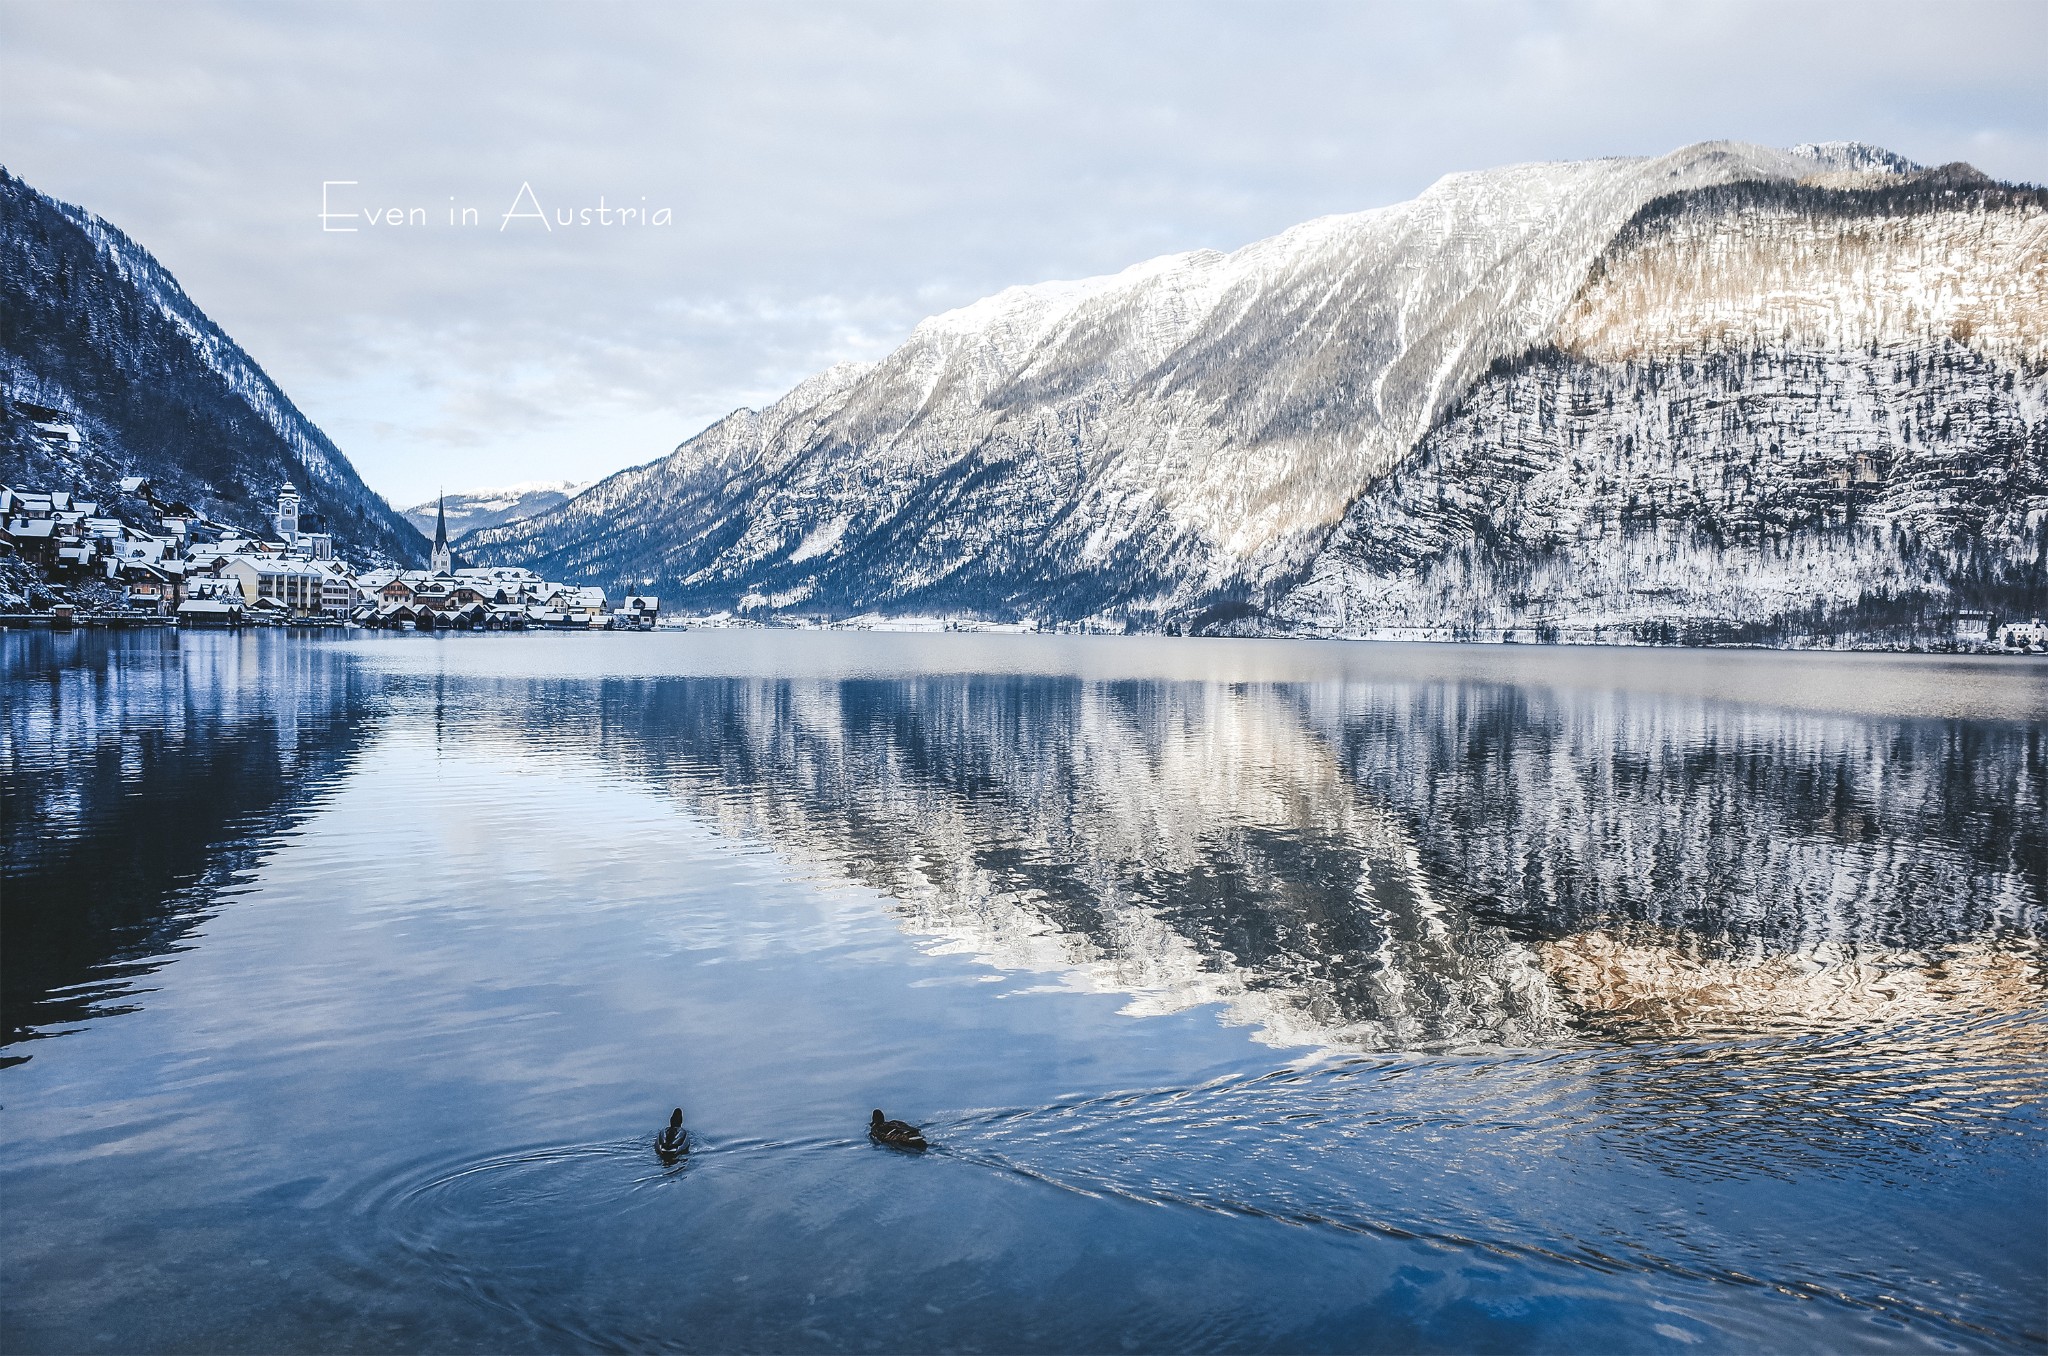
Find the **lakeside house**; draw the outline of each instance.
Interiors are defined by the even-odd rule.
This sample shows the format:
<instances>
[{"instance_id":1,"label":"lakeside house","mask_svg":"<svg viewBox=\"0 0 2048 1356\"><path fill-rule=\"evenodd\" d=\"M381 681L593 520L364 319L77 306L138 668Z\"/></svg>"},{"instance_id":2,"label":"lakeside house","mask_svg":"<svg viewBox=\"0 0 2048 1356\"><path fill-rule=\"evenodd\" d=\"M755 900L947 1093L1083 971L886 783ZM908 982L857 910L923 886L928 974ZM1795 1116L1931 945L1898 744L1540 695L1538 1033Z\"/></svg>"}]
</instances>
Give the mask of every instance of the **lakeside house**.
<instances>
[{"instance_id":1,"label":"lakeside house","mask_svg":"<svg viewBox=\"0 0 2048 1356\"><path fill-rule=\"evenodd\" d=\"M212 598L194 598L181 603L176 610L176 616L180 625L210 628L232 627L242 625L243 610L239 605L225 600Z\"/></svg>"},{"instance_id":2,"label":"lakeside house","mask_svg":"<svg viewBox=\"0 0 2048 1356\"><path fill-rule=\"evenodd\" d=\"M2039 618L2034 618L2026 622L2008 622L1999 628L1996 643L1997 648L2010 651L2026 651L2037 652L2048 651L2048 623Z\"/></svg>"},{"instance_id":3,"label":"lakeside house","mask_svg":"<svg viewBox=\"0 0 2048 1356\"><path fill-rule=\"evenodd\" d=\"M354 586L340 582L338 593L332 593L325 587L334 577L311 560L282 556L240 554L221 560L215 570L216 577L235 580L248 606L272 606L293 617L347 616L354 604Z\"/></svg>"},{"instance_id":4,"label":"lakeside house","mask_svg":"<svg viewBox=\"0 0 2048 1356\"><path fill-rule=\"evenodd\" d=\"M199 626L232 626L257 621L429 629L607 629L616 623L604 589L550 581L522 567L456 567L442 524L429 570L380 567L359 571L334 554L331 534L306 530L297 489L288 482L280 488L267 537L206 520L183 505L158 502L146 476L119 481L123 512L65 491L35 491L0 485L0 556L15 555L61 587L99 586L101 599L112 589L120 612ZM659 601L636 596L623 624L651 626Z\"/></svg>"}]
</instances>

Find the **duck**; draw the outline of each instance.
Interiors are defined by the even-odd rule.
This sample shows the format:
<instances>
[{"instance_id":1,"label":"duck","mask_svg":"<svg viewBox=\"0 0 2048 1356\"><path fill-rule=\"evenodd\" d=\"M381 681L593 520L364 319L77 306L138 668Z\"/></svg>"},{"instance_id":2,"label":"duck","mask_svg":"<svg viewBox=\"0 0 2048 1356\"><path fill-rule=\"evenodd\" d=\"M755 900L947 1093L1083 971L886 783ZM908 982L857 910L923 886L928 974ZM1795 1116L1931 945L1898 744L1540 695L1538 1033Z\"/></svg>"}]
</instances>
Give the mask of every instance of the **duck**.
<instances>
[{"instance_id":1,"label":"duck","mask_svg":"<svg viewBox=\"0 0 2048 1356\"><path fill-rule=\"evenodd\" d=\"M886 1119L882 1111L877 1109L872 1112L868 1135L874 1142L894 1148L921 1151L928 1147L920 1129L903 1121Z\"/></svg>"},{"instance_id":2,"label":"duck","mask_svg":"<svg viewBox=\"0 0 2048 1356\"><path fill-rule=\"evenodd\" d=\"M677 1107L673 1112L666 1128L658 1134L655 1143L656 1153L666 1161L673 1161L684 1155L688 1148L687 1136L683 1126L683 1110Z\"/></svg>"}]
</instances>

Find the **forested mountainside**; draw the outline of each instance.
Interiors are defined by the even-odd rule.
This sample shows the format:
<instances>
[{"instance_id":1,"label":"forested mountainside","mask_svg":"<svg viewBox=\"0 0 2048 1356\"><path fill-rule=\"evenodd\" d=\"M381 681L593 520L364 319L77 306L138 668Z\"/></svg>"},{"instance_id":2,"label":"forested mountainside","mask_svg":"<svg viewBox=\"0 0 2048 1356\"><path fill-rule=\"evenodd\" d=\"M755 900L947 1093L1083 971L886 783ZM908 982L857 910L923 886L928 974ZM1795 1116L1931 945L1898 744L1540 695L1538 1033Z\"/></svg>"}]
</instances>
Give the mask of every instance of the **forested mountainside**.
<instances>
[{"instance_id":1,"label":"forested mountainside","mask_svg":"<svg viewBox=\"0 0 2048 1356\"><path fill-rule=\"evenodd\" d=\"M1104 279L1017 288L926 322L881 364L832 368L762 412L739 411L657 463L613 476L560 509L470 537L471 554L607 583L647 579L682 607L790 615L934 612L1154 628L1324 634L1580 634L1618 639L1891 640L1922 635L1956 605L2040 608L2045 197L1954 167L1929 172L1877 148L1840 144L1780 150L1712 142L1656 158L1526 166L1447 177L1410 204L1312 222L1233 253L1173 255Z\"/></svg>"},{"instance_id":2,"label":"forested mountainside","mask_svg":"<svg viewBox=\"0 0 2048 1356\"><path fill-rule=\"evenodd\" d=\"M506 524L559 506L565 503L588 484L565 480L522 483L495 489L449 493L404 510L404 516L430 539L436 529L437 514L445 507L447 529L451 540L468 532Z\"/></svg>"},{"instance_id":3,"label":"forested mountainside","mask_svg":"<svg viewBox=\"0 0 2048 1356\"><path fill-rule=\"evenodd\" d=\"M307 513L353 560L418 562L427 543L399 513L370 491L335 445L299 412L262 369L205 315L150 253L98 216L48 197L0 168L0 484L80 491L110 502L120 477L148 476L162 502L180 501L206 517L234 526L263 530L281 482L297 486ZM70 424L78 440L40 435L37 423Z\"/></svg>"},{"instance_id":4,"label":"forested mountainside","mask_svg":"<svg viewBox=\"0 0 2048 1356\"><path fill-rule=\"evenodd\" d=\"M1649 206L1605 255L1548 344L1495 366L1395 470L1357 500L1302 584L1259 621L1314 632L1708 641L1909 643L1934 637L1959 606L2017 618L2048 613L2048 230L2043 196L1951 171L1844 189L1752 183L1677 194Z\"/></svg>"}]
</instances>

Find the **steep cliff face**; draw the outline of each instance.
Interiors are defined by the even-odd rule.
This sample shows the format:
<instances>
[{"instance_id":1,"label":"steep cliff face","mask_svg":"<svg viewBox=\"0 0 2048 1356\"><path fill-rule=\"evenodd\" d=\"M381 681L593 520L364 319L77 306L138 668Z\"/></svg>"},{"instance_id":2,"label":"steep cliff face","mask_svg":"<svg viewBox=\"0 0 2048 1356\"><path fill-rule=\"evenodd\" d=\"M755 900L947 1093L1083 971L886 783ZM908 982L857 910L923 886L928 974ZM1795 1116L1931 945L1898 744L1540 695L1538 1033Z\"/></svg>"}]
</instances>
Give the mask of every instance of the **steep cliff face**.
<instances>
[{"instance_id":1,"label":"steep cliff face","mask_svg":"<svg viewBox=\"0 0 2048 1356\"><path fill-rule=\"evenodd\" d=\"M1309 223L1231 254L1171 255L1108 278L1018 288L928 321L881 364L823 374L762 414L743 412L685 444L663 463L623 474L559 511L471 538L474 554L607 580L651 578L684 604L818 612L938 609L1056 618L1120 612L1157 622L1271 595L1315 555L1348 505L1398 461L1489 365L1551 338L1594 261L1646 202L1689 187L1839 170L1831 153L1709 143L1657 158L1523 166L1446 178L1412 203Z\"/></svg>"},{"instance_id":2,"label":"steep cliff face","mask_svg":"<svg viewBox=\"0 0 2048 1356\"><path fill-rule=\"evenodd\" d=\"M1602 258L1547 345L1481 379L1396 471L1359 496L1319 559L1262 624L1337 634L1485 635L1518 629L1526 638L1849 640L1907 643L1943 633L1943 614L1959 604L2030 616L2048 608L2048 221L2041 192L2007 190L1953 171L1843 189L1753 183L1678 194L1647 207Z\"/></svg>"},{"instance_id":3,"label":"steep cliff face","mask_svg":"<svg viewBox=\"0 0 2048 1356\"><path fill-rule=\"evenodd\" d=\"M260 530L282 481L298 487L305 507L356 559L420 560L427 546L414 527L367 487L333 443L300 413L256 363L210 320L149 253L111 225L82 209L56 201L0 169L0 483L68 489L76 486L105 501L121 476L149 476L165 501L177 500L218 521ZM82 436L67 448L34 436L37 409L55 411Z\"/></svg>"}]
</instances>

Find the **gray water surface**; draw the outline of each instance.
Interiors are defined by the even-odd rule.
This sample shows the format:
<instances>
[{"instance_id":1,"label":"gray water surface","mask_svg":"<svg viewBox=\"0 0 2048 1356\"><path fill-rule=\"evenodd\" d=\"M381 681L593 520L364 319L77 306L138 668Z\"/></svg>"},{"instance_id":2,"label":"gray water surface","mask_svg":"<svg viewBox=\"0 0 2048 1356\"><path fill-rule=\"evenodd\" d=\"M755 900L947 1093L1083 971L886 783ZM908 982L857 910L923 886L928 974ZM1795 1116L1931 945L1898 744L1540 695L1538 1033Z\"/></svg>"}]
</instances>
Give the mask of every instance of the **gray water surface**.
<instances>
[{"instance_id":1,"label":"gray water surface","mask_svg":"<svg viewBox=\"0 0 2048 1356\"><path fill-rule=\"evenodd\" d=\"M2048 1343L2048 984L2041 951L2048 880L2048 666L2024 660L790 632L378 638L0 634L0 1008L0 1346L7 1350L2037 1350ZM924 1124L934 1149L912 1157L866 1143L870 1108ZM693 1152L665 1167L651 1141L673 1104L687 1108Z\"/></svg>"}]
</instances>

